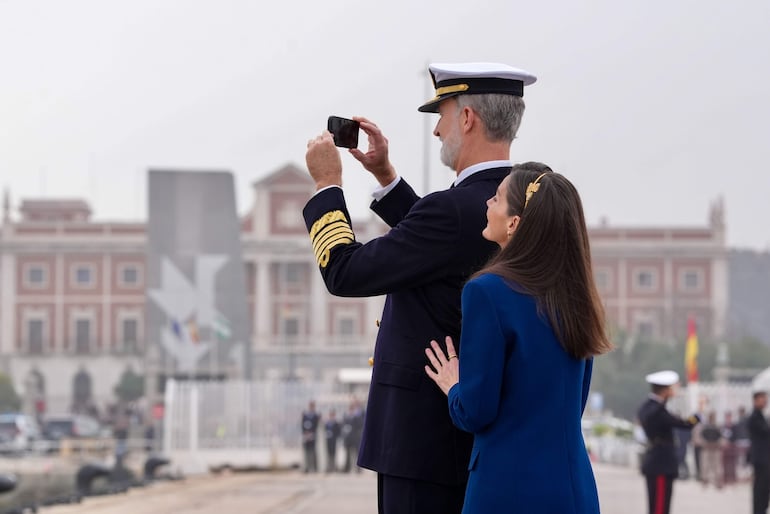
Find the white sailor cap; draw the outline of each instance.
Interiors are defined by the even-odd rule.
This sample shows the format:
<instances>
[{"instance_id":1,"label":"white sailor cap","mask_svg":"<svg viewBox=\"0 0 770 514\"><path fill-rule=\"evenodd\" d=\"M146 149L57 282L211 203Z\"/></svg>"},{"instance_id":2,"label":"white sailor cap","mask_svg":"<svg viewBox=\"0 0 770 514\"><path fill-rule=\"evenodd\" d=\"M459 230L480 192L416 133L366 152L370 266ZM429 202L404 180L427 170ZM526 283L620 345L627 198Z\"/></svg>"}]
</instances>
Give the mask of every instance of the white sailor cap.
<instances>
[{"instance_id":1,"label":"white sailor cap","mask_svg":"<svg viewBox=\"0 0 770 514\"><path fill-rule=\"evenodd\" d=\"M529 72L503 64L483 62L479 63L436 63L430 64L429 69L436 91L434 97L418 108L419 112L438 112L438 105L442 100L462 94L484 94L493 93L523 96L523 89L525 85L530 85L536 81L536 77Z\"/></svg>"},{"instance_id":2,"label":"white sailor cap","mask_svg":"<svg viewBox=\"0 0 770 514\"><path fill-rule=\"evenodd\" d=\"M671 386L679 382L679 376L677 372L670 370L666 370L648 374L645 378L646 382L652 385L665 386Z\"/></svg>"}]
</instances>

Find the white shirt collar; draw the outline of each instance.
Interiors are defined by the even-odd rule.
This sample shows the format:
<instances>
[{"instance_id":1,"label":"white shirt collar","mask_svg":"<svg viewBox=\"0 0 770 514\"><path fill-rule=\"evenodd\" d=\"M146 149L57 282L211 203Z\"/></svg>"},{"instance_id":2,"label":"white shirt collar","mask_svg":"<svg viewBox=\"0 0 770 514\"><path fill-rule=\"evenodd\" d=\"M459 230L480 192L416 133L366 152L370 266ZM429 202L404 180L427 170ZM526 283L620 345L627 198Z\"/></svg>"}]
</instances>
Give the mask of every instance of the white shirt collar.
<instances>
[{"instance_id":1,"label":"white shirt collar","mask_svg":"<svg viewBox=\"0 0 770 514\"><path fill-rule=\"evenodd\" d=\"M512 161L508 160L497 160L493 161L487 161L478 163L470 166L462 170L458 175L454 182L454 186L456 186L469 177L477 172L489 169L504 167L512 167Z\"/></svg>"}]
</instances>

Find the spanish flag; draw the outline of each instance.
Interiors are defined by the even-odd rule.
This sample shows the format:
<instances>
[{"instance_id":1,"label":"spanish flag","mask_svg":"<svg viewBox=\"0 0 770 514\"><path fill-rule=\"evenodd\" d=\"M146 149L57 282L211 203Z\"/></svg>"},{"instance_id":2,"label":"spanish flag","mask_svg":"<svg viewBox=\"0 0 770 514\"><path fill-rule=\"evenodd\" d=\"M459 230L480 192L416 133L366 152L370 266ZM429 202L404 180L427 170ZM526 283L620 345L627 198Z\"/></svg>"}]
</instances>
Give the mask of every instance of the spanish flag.
<instances>
[{"instance_id":1,"label":"spanish flag","mask_svg":"<svg viewBox=\"0 0 770 514\"><path fill-rule=\"evenodd\" d=\"M695 319L691 316L688 319L688 336L685 351L685 370L688 383L698 382L699 377L698 374L697 358L698 354L698 341L696 331Z\"/></svg>"}]
</instances>

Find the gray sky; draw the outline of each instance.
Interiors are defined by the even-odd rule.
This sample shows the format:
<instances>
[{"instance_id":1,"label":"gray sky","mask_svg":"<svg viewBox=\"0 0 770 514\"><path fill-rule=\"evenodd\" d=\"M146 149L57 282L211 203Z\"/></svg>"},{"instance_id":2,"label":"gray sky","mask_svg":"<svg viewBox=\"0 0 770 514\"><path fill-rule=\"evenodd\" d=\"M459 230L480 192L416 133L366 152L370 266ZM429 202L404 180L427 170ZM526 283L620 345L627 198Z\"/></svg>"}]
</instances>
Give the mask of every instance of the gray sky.
<instances>
[{"instance_id":1,"label":"gray sky","mask_svg":"<svg viewBox=\"0 0 770 514\"><path fill-rule=\"evenodd\" d=\"M424 191L422 165L425 132L432 130L436 116L418 113L416 107L430 96L425 69L429 61L500 61L529 70L540 79L524 93L528 108L511 154L514 161L541 160L570 177L581 191L589 224L606 215L611 225L705 225L710 202L724 196L730 246L770 249L770 143L770 2L698 0L635 2L517 2L509 0L352 1L136 0L125 2L102 0L0 0L0 186L8 186L15 202L24 197L85 197L99 219L141 219L146 217L146 171L150 166L232 170L236 176L239 213L251 205L250 183L290 161L303 166L306 141L324 129L327 115L365 115L380 125L390 141L392 162L418 191ZM374 181L347 154L344 158L346 194L354 216L365 216ZM438 141L430 141L431 190L447 187L453 175L438 162Z\"/></svg>"}]
</instances>

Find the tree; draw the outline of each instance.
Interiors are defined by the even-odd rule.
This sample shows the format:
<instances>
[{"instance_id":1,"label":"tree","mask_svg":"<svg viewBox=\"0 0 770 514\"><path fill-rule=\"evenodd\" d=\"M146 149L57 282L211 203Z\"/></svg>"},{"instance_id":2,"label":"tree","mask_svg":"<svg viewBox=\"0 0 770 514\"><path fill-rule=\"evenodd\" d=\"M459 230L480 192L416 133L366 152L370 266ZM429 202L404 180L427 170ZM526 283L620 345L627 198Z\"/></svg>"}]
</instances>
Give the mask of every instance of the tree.
<instances>
[{"instance_id":1,"label":"tree","mask_svg":"<svg viewBox=\"0 0 770 514\"><path fill-rule=\"evenodd\" d=\"M118 384L115 386L114 391L117 397L123 402L130 402L136 400L144 395L145 387L145 380L144 376L136 374L130 367L124 371Z\"/></svg>"},{"instance_id":2,"label":"tree","mask_svg":"<svg viewBox=\"0 0 770 514\"><path fill-rule=\"evenodd\" d=\"M0 373L0 412L11 412L19 410L21 403L20 399L16 392L10 377L4 374Z\"/></svg>"},{"instance_id":3,"label":"tree","mask_svg":"<svg viewBox=\"0 0 770 514\"><path fill-rule=\"evenodd\" d=\"M647 374L664 369L670 369L679 373L684 384L685 380L684 363L686 341L679 341L674 344L654 341L638 341L619 333L615 338L616 349L609 354L597 357L595 361L591 390L602 393L605 407L618 416L628 419L634 419L638 407L649 392L649 388L644 379ZM760 370L770 366L770 347L755 339L748 338L739 341L726 343L729 351L729 366L739 368L753 368ZM699 345L698 365L700 381L713 381L717 358L717 345L709 341L701 341Z\"/></svg>"},{"instance_id":4,"label":"tree","mask_svg":"<svg viewBox=\"0 0 770 514\"><path fill-rule=\"evenodd\" d=\"M729 366L737 368L756 368L763 369L770 366L770 347L759 340L754 338L745 338L734 344L728 344L729 358Z\"/></svg>"}]
</instances>

